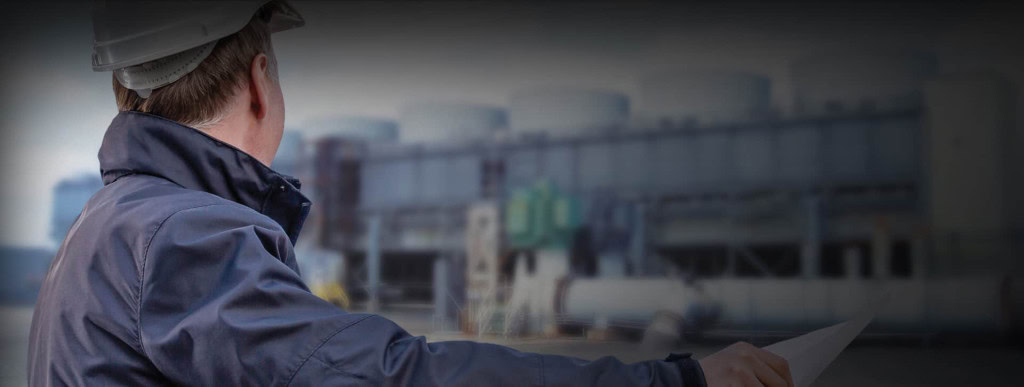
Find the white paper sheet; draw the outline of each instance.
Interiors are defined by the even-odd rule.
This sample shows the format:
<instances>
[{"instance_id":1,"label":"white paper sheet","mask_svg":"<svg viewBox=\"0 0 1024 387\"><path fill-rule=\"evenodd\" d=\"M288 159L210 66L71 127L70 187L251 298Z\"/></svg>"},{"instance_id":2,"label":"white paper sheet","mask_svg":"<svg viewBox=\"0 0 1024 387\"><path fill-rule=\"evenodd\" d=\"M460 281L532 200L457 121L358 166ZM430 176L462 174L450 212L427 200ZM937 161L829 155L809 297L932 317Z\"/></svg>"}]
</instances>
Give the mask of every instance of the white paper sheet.
<instances>
[{"instance_id":1,"label":"white paper sheet","mask_svg":"<svg viewBox=\"0 0 1024 387\"><path fill-rule=\"evenodd\" d=\"M873 311L866 311L853 319L764 347L764 349L785 358L789 364L795 387L808 387L839 354L870 322L874 316Z\"/></svg>"}]
</instances>

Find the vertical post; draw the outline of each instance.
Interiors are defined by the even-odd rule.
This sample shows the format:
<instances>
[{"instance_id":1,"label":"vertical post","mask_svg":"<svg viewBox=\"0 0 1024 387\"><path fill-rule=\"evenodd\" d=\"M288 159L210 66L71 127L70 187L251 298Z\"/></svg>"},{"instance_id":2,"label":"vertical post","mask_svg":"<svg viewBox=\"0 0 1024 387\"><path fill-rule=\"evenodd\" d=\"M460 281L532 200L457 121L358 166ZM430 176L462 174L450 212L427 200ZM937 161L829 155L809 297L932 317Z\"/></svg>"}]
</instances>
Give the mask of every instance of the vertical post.
<instances>
[{"instance_id":1,"label":"vertical post","mask_svg":"<svg viewBox=\"0 0 1024 387\"><path fill-rule=\"evenodd\" d=\"M911 277L919 280L925 278L929 269L927 266L928 242L924 233L918 232L913 237L911 241Z\"/></svg>"},{"instance_id":2,"label":"vertical post","mask_svg":"<svg viewBox=\"0 0 1024 387\"><path fill-rule=\"evenodd\" d=\"M861 278L861 263L864 258L860 250L854 246L849 246L843 249L844 279L853 280Z\"/></svg>"},{"instance_id":3,"label":"vertical post","mask_svg":"<svg viewBox=\"0 0 1024 387\"><path fill-rule=\"evenodd\" d=\"M738 257L735 241L730 241L727 247L726 252L726 268L723 274L726 277L731 278L736 277L737 263ZM730 233L735 235L735 230Z\"/></svg>"},{"instance_id":4,"label":"vertical post","mask_svg":"<svg viewBox=\"0 0 1024 387\"><path fill-rule=\"evenodd\" d=\"M381 220L380 215L370 215L367 221L366 261L367 271L367 291L369 300L368 307L369 312L376 313L379 308L380 261L381 261L380 242L380 232Z\"/></svg>"},{"instance_id":5,"label":"vertical post","mask_svg":"<svg viewBox=\"0 0 1024 387\"><path fill-rule=\"evenodd\" d=\"M871 257L872 261L872 277L876 279L888 279L891 275L890 270L891 254L890 245L891 247L890 232L885 220L883 217L879 217L875 222L872 235Z\"/></svg>"},{"instance_id":6,"label":"vertical post","mask_svg":"<svg viewBox=\"0 0 1024 387\"><path fill-rule=\"evenodd\" d=\"M735 278L737 273L739 256L739 250L740 242L738 241L737 212L737 205L733 197L729 199L727 208L728 214L727 221L728 227L726 251L726 266L724 274L727 278Z\"/></svg>"},{"instance_id":7,"label":"vertical post","mask_svg":"<svg viewBox=\"0 0 1024 387\"><path fill-rule=\"evenodd\" d=\"M448 278L448 259L444 254L440 254L434 259L433 266L433 291L434 313L434 320L436 329L445 330L449 330L448 291L449 287Z\"/></svg>"},{"instance_id":8,"label":"vertical post","mask_svg":"<svg viewBox=\"0 0 1024 387\"><path fill-rule=\"evenodd\" d=\"M821 199L816 196L812 196L806 199L807 217L807 224L806 235L801 256L801 269L803 278L807 279L818 277L820 272L819 267L823 224L821 210Z\"/></svg>"},{"instance_id":9,"label":"vertical post","mask_svg":"<svg viewBox=\"0 0 1024 387\"><path fill-rule=\"evenodd\" d=\"M651 262L646 255L646 209L644 203L636 203L633 208L632 234L630 238L629 253L631 260L635 264L634 266L637 270L633 271L635 275L644 275L655 272L657 262Z\"/></svg>"}]
</instances>

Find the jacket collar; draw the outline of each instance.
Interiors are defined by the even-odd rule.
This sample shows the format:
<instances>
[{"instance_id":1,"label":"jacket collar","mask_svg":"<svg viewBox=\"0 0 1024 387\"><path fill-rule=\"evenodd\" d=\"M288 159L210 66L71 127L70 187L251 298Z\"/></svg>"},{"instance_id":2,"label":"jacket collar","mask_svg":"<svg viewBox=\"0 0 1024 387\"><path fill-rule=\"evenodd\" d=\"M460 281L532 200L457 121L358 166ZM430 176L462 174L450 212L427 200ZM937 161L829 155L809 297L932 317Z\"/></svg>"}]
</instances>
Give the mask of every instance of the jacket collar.
<instances>
[{"instance_id":1,"label":"jacket collar","mask_svg":"<svg viewBox=\"0 0 1024 387\"><path fill-rule=\"evenodd\" d=\"M98 156L104 184L109 184L124 176L132 174L146 174L165 178L185 188L207 192L252 208L279 223L294 244L310 207L310 201L299 192L300 184L297 179L275 172L247 153L197 130L158 116L136 112L120 112L106 131Z\"/></svg>"}]
</instances>

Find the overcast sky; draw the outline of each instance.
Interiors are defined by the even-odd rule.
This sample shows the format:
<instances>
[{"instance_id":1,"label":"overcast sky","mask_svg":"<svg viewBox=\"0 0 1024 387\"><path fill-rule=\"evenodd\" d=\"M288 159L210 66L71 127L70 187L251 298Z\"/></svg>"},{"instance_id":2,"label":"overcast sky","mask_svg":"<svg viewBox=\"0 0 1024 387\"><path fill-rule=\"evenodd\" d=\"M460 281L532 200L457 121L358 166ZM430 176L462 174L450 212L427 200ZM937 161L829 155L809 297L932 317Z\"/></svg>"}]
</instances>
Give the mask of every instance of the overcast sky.
<instances>
[{"instance_id":1,"label":"overcast sky","mask_svg":"<svg viewBox=\"0 0 1024 387\"><path fill-rule=\"evenodd\" d=\"M402 104L425 100L468 101L503 105L511 91L537 86L559 85L613 88L635 97L638 77L654 72L680 68L722 68L762 73L772 78L774 103L784 111L790 106L788 66L794 59L826 50L878 47L932 51L937 55L941 71L998 71L1018 84L1023 80L1018 18L1011 6L893 4L815 6L751 4L670 6L501 4L490 2L448 3L339 3L294 1L308 26L274 36L287 108L286 126L314 137L321 134L303 124L327 116L354 114L394 117ZM0 127L3 131L0 244L47 246L53 184L60 179L80 173L98 173L96 154L104 131L115 113L109 73L92 73L90 66L92 37L89 2L20 4L9 9L2 27ZM634 110L643 110L642 102L633 97Z\"/></svg>"}]
</instances>

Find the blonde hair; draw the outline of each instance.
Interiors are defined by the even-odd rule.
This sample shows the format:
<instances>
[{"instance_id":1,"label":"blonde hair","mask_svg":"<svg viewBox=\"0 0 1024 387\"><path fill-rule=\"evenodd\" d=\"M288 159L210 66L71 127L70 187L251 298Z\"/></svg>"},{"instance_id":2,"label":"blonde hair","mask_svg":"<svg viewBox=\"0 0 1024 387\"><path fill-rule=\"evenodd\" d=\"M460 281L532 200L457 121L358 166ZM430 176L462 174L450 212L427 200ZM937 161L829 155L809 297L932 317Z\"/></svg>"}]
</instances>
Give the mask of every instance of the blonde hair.
<instances>
[{"instance_id":1,"label":"blonde hair","mask_svg":"<svg viewBox=\"0 0 1024 387\"><path fill-rule=\"evenodd\" d=\"M113 90L119 111L137 111L161 116L195 128L208 128L223 119L229 101L237 91L246 87L250 80L249 71L253 58L261 53L267 54L269 60L268 73L276 79L276 62L272 53L272 47L267 22L270 15L269 11L264 10L257 13L242 30L219 40L210 54L195 69L171 84L155 89L148 98L142 98L133 90L126 88L114 77Z\"/></svg>"}]
</instances>

